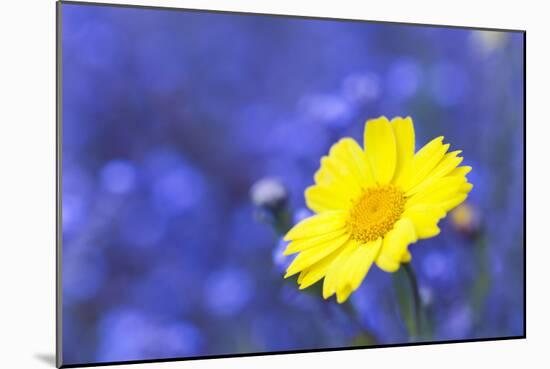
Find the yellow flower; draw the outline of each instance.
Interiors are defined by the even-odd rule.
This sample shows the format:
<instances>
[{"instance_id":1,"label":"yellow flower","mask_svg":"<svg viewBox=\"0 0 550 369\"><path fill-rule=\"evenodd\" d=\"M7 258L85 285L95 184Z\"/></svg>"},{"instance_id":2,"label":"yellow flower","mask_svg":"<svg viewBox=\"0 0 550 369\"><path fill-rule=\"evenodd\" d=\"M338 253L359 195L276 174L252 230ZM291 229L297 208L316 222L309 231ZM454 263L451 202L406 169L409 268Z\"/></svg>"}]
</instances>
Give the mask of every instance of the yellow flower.
<instances>
[{"instance_id":1,"label":"yellow flower","mask_svg":"<svg viewBox=\"0 0 550 369\"><path fill-rule=\"evenodd\" d=\"M396 272L401 264L411 261L408 245L422 239L436 236L440 231L438 223L453 208L464 201L472 187L465 176L472 168L467 166L457 166L462 162L461 151L448 152L449 144L443 144L443 137L436 137L415 154L415 134L412 119L397 117L390 122L386 117L367 121L364 132L364 151L353 138L343 138L331 147L328 156L322 157L320 167L314 176L315 184L305 190L306 203L315 214L294 226L284 237L289 242L285 255L300 253L287 269L286 278L299 273L298 282L302 290L324 278L323 295L325 300L336 293L338 303L346 301L350 294L359 287L373 263L386 272Z\"/></svg>"}]
</instances>

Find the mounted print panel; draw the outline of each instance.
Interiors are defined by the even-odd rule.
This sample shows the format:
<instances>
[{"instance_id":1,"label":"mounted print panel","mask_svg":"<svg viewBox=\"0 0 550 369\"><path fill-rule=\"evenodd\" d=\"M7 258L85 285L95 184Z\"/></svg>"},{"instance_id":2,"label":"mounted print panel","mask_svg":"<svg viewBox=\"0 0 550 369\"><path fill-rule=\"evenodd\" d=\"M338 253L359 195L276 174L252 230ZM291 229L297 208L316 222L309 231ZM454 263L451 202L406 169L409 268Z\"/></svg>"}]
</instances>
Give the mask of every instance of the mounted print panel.
<instances>
[{"instance_id":1,"label":"mounted print panel","mask_svg":"<svg viewBox=\"0 0 550 369\"><path fill-rule=\"evenodd\" d=\"M515 338L525 337L525 31L515 31L145 7L61 2L58 6L58 365L73 366L188 359Z\"/></svg>"}]
</instances>

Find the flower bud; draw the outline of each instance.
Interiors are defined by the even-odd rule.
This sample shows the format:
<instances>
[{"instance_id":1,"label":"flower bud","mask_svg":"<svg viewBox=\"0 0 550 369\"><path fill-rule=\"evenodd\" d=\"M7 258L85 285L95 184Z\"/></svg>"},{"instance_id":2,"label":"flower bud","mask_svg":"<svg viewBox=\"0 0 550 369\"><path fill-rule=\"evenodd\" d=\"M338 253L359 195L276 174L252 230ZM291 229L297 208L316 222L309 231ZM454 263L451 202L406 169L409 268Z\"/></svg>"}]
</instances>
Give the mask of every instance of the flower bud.
<instances>
[{"instance_id":1,"label":"flower bud","mask_svg":"<svg viewBox=\"0 0 550 369\"><path fill-rule=\"evenodd\" d=\"M288 200L288 193L285 187L277 178L269 178L264 178L254 183L250 190L250 196L252 201L257 207L268 210L275 213L285 207Z\"/></svg>"},{"instance_id":2,"label":"flower bud","mask_svg":"<svg viewBox=\"0 0 550 369\"><path fill-rule=\"evenodd\" d=\"M478 209L472 205L468 203L463 203L457 207L452 211L450 215L451 223L456 230L462 234L468 237L474 237L480 232L481 228L481 217L480 213Z\"/></svg>"}]
</instances>

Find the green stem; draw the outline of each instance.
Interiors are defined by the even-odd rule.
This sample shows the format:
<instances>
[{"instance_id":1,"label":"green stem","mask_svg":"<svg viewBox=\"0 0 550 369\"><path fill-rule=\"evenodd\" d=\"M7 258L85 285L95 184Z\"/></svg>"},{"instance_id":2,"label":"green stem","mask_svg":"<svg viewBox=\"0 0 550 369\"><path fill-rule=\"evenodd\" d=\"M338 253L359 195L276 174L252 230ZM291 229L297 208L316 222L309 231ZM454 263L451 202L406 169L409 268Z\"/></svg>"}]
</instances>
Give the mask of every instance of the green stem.
<instances>
[{"instance_id":1,"label":"green stem","mask_svg":"<svg viewBox=\"0 0 550 369\"><path fill-rule=\"evenodd\" d=\"M487 259L487 240L486 236L482 231L474 238L475 246L475 260L478 266L479 274L476 279L476 281L470 291L470 298L472 309L474 313L474 326L478 326L482 323L481 319L482 315L482 311L485 305L485 301L490 288L491 283Z\"/></svg>"},{"instance_id":2,"label":"green stem","mask_svg":"<svg viewBox=\"0 0 550 369\"><path fill-rule=\"evenodd\" d=\"M274 222L273 226L277 234L284 236L292 226L292 220L290 212L285 206L284 208L274 213Z\"/></svg>"},{"instance_id":3,"label":"green stem","mask_svg":"<svg viewBox=\"0 0 550 369\"><path fill-rule=\"evenodd\" d=\"M420 296L418 284L415 272L410 263L405 263L403 267L406 273L412 292L413 299L414 305L414 313L413 311L414 319L414 330L410 334L411 338L415 337L418 338L422 331L422 304Z\"/></svg>"}]
</instances>

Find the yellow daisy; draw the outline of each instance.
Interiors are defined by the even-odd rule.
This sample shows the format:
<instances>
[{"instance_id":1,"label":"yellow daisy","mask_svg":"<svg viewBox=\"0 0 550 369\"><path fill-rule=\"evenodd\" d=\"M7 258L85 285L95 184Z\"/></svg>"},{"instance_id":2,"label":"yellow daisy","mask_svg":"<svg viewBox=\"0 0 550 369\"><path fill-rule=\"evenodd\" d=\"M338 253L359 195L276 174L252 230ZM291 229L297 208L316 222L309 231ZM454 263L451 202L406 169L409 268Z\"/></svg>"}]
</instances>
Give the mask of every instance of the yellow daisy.
<instances>
[{"instance_id":1,"label":"yellow daisy","mask_svg":"<svg viewBox=\"0 0 550 369\"><path fill-rule=\"evenodd\" d=\"M373 263L386 272L396 272L401 264L411 261L408 245L420 239L433 237L440 233L438 222L452 209L464 201L473 186L467 182L466 174L472 169L467 166L457 166L462 162L461 151L448 152L449 144L443 144L443 136L435 138L415 153L415 133L412 119L397 117L390 122L385 116L366 122L364 133L364 150L353 138L343 138L332 146L328 155L322 158L320 167L314 176L315 184L305 190L306 205L316 214L301 221L286 234L285 240L290 242L285 251L286 255L299 253L287 269L286 278L299 273L298 282L301 289L309 287L324 277L323 296L325 300L336 293L338 303L344 302L360 285Z\"/></svg>"}]
</instances>

